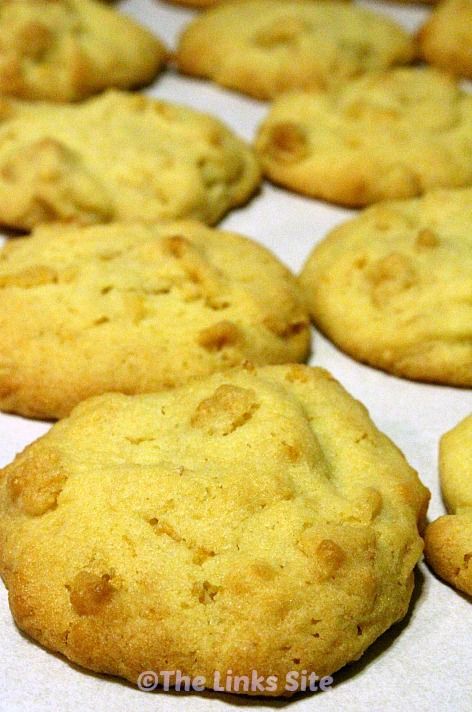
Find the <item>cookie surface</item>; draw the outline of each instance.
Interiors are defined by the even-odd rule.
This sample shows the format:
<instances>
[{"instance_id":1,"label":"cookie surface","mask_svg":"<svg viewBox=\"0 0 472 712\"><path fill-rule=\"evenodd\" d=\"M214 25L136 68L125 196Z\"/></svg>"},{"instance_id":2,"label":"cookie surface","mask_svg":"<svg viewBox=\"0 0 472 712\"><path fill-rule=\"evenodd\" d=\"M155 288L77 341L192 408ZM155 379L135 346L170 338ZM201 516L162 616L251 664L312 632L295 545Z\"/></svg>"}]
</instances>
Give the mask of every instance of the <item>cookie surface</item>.
<instances>
[{"instance_id":1,"label":"cookie surface","mask_svg":"<svg viewBox=\"0 0 472 712\"><path fill-rule=\"evenodd\" d=\"M305 265L300 279L315 323L341 349L356 359L399 376L416 380L462 386L472 386L472 189L453 191L435 191L420 199L379 204L370 208L335 230L315 248Z\"/></svg>"},{"instance_id":2,"label":"cookie surface","mask_svg":"<svg viewBox=\"0 0 472 712\"><path fill-rule=\"evenodd\" d=\"M435 70L403 68L355 79L337 91L289 94L275 101L260 129L256 144L264 172L274 182L306 195L347 206L361 206L386 199L414 197L436 187L459 187L472 185L472 95L463 92L453 79Z\"/></svg>"},{"instance_id":3,"label":"cookie surface","mask_svg":"<svg viewBox=\"0 0 472 712\"><path fill-rule=\"evenodd\" d=\"M259 169L252 151L217 119L187 108L151 99L142 95L111 90L102 96L90 99L83 104L67 106L47 103L30 104L7 100L0 105L0 218L7 226L28 230L43 222L92 223L115 221L150 221L188 217L214 224L230 208L245 202L256 189L260 181Z\"/></svg>"},{"instance_id":4,"label":"cookie surface","mask_svg":"<svg viewBox=\"0 0 472 712\"><path fill-rule=\"evenodd\" d=\"M441 517L427 527L425 542L427 559L438 575L457 588L472 596L472 418L472 414L442 437L440 445L440 471L442 494L449 514Z\"/></svg>"},{"instance_id":5,"label":"cookie surface","mask_svg":"<svg viewBox=\"0 0 472 712\"><path fill-rule=\"evenodd\" d=\"M179 222L161 226L128 225L118 224L80 228L44 228L31 237L10 242L0 253L0 408L38 417L49 418L65 416L77 402L87 397L109 391L139 393L173 387L194 376L209 374L241 363L248 359L255 363L279 363L303 360L308 355L310 338L309 317L294 277L269 251L250 240L234 234L209 229L199 223Z\"/></svg>"},{"instance_id":6,"label":"cookie surface","mask_svg":"<svg viewBox=\"0 0 472 712\"><path fill-rule=\"evenodd\" d=\"M472 0L444 0L428 19L419 32L419 44L421 55L427 62L440 67L455 74L472 78Z\"/></svg>"},{"instance_id":7,"label":"cookie surface","mask_svg":"<svg viewBox=\"0 0 472 712\"><path fill-rule=\"evenodd\" d=\"M110 87L126 88L149 83L156 75L165 59L166 51L162 43L148 31L101 2L88 0L2 0L0 12L0 93L27 99L61 101L75 101Z\"/></svg>"},{"instance_id":8,"label":"cookie surface","mask_svg":"<svg viewBox=\"0 0 472 712\"><path fill-rule=\"evenodd\" d=\"M238 0L234 2L226 2L197 17L182 34L176 57L181 72L209 78L222 85L262 99L271 98L287 90L323 88L364 73L410 62L414 55L413 40L394 22L362 8L339 2L314 2L310 0Z\"/></svg>"},{"instance_id":9,"label":"cookie surface","mask_svg":"<svg viewBox=\"0 0 472 712\"><path fill-rule=\"evenodd\" d=\"M423 550L416 523L424 517L429 495L396 447L375 428L363 406L353 400L326 371L290 364L218 374L173 392L131 397L116 394L88 400L0 472L0 565L17 625L43 645L88 668L136 680L143 670L176 670L205 677L209 688L215 671L279 676L278 694L286 672L307 669L324 676L357 658L383 631L406 614L413 586L413 570Z\"/></svg>"}]
</instances>

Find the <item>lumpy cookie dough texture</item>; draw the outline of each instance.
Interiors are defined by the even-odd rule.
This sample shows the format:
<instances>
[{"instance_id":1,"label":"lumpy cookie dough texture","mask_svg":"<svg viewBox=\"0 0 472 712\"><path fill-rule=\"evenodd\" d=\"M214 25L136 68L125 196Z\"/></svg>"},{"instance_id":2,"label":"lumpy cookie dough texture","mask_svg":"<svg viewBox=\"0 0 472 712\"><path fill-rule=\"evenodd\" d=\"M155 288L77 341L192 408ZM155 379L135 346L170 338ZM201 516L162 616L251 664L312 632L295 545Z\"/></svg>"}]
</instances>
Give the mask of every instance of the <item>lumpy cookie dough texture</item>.
<instances>
[{"instance_id":1,"label":"lumpy cookie dough texture","mask_svg":"<svg viewBox=\"0 0 472 712\"><path fill-rule=\"evenodd\" d=\"M459 386L472 386L472 190L435 191L419 199L375 205L336 229L314 249L304 268L300 278L315 324L340 348L356 359L405 378Z\"/></svg>"},{"instance_id":2,"label":"lumpy cookie dough texture","mask_svg":"<svg viewBox=\"0 0 472 712\"><path fill-rule=\"evenodd\" d=\"M425 60L455 74L472 78L472 0L444 0L428 19L420 31L419 36L420 53Z\"/></svg>"},{"instance_id":3,"label":"lumpy cookie dough texture","mask_svg":"<svg viewBox=\"0 0 472 712\"><path fill-rule=\"evenodd\" d=\"M280 677L276 694L282 694L286 672L307 669L323 676L358 658L380 634L406 614L413 586L413 570L423 550L416 523L423 520L429 495L398 449L374 427L364 407L352 399L326 371L290 364L218 374L172 392L131 397L115 394L88 400L23 453L0 474L0 565L14 617L20 628L48 648L89 669L136 680L143 670L178 670L193 677L203 675L210 687L215 671Z\"/></svg>"},{"instance_id":4,"label":"lumpy cookie dough texture","mask_svg":"<svg viewBox=\"0 0 472 712\"><path fill-rule=\"evenodd\" d=\"M153 221L187 217L214 224L231 208L245 202L260 184L260 171L252 151L217 119L190 109L140 95L112 90L79 105L61 105L46 103L30 104L14 101L0 103L0 219L4 224L14 228L29 230L43 222L56 222L85 224L118 221Z\"/></svg>"},{"instance_id":5,"label":"lumpy cookie dough texture","mask_svg":"<svg viewBox=\"0 0 472 712\"><path fill-rule=\"evenodd\" d=\"M167 56L163 44L148 31L103 3L92 0L3 0L0 4L0 93L30 100L74 101L111 87L126 88L149 83L157 74Z\"/></svg>"},{"instance_id":6,"label":"lumpy cookie dough texture","mask_svg":"<svg viewBox=\"0 0 472 712\"><path fill-rule=\"evenodd\" d=\"M439 576L458 589L472 596L472 414L442 437L440 445L440 474L443 497L449 514L441 517L427 527L425 540L425 551L428 561Z\"/></svg>"},{"instance_id":7,"label":"lumpy cookie dough texture","mask_svg":"<svg viewBox=\"0 0 472 712\"><path fill-rule=\"evenodd\" d=\"M410 63L415 55L413 39L392 21L360 7L339 2L304 0L236 0L236 2L226 2L197 17L182 34L177 53L177 64L182 72L209 78L226 87L238 90L260 99L272 98L286 91L297 89L321 89L368 72L385 69L393 65Z\"/></svg>"},{"instance_id":8,"label":"lumpy cookie dough texture","mask_svg":"<svg viewBox=\"0 0 472 712\"><path fill-rule=\"evenodd\" d=\"M288 94L274 102L259 131L256 146L264 172L274 182L297 192L334 203L357 207L386 199L411 198L438 187L452 188L472 185L472 96L463 91L451 77L432 69L401 68L352 80L342 88L333 91Z\"/></svg>"},{"instance_id":9,"label":"lumpy cookie dough texture","mask_svg":"<svg viewBox=\"0 0 472 712\"><path fill-rule=\"evenodd\" d=\"M269 251L248 239L230 233L212 230L198 223L182 222L153 226L117 224L84 228L43 228L32 237L11 241L0 253L0 408L30 416L52 418L66 416L74 405L89 396L115 390L130 394L172 388L193 376L201 376L239 364L248 359L257 364L302 361L308 355L310 339L309 316L294 277Z\"/></svg>"}]
</instances>

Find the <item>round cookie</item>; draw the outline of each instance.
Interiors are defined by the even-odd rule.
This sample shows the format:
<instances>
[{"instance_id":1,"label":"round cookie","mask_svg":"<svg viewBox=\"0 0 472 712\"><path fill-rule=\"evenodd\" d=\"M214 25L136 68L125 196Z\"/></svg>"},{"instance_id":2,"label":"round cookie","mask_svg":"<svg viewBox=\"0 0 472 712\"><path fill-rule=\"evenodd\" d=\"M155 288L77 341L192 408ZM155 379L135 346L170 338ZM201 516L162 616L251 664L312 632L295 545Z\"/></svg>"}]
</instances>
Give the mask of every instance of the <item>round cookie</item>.
<instances>
[{"instance_id":1,"label":"round cookie","mask_svg":"<svg viewBox=\"0 0 472 712\"><path fill-rule=\"evenodd\" d=\"M308 670L324 677L361 655L378 636L406 614L413 586L413 570L424 548L416 526L424 517L429 495L398 449L373 425L364 407L350 397L325 370L289 365L234 371L197 381L176 391L131 397L113 393L84 402L0 473L0 570L9 592L10 608L19 627L46 647L87 668L136 681L143 671L178 671L191 676L204 676L206 687L213 687L214 673L239 675L278 676L271 690L248 690L256 694L286 694L284 683L287 672Z\"/></svg>"},{"instance_id":2,"label":"round cookie","mask_svg":"<svg viewBox=\"0 0 472 712\"><path fill-rule=\"evenodd\" d=\"M31 237L10 242L0 253L0 409L43 418L65 417L76 404L87 397L114 390L131 394L171 388L193 377L232 367L248 359L258 364L303 361L308 354L310 338L309 317L294 277L269 251L250 240L234 234L209 229L199 223L181 222L160 225L116 224L83 228L43 228Z\"/></svg>"},{"instance_id":3,"label":"round cookie","mask_svg":"<svg viewBox=\"0 0 472 712\"><path fill-rule=\"evenodd\" d=\"M422 58L432 64L458 75L472 78L472 0L444 0L428 19L419 32L419 47Z\"/></svg>"},{"instance_id":4,"label":"round cookie","mask_svg":"<svg viewBox=\"0 0 472 712\"><path fill-rule=\"evenodd\" d=\"M5 101L0 104L0 220L12 228L28 230L43 222L75 222L83 224L116 221L154 221L188 217L214 224L231 208L245 202L260 184L259 168L251 149L216 119L193 110L136 94L111 90L79 105L62 105L46 103L31 104L15 101Z\"/></svg>"},{"instance_id":5,"label":"round cookie","mask_svg":"<svg viewBox=\"0 0 472 712\"><path fill-rule=\"evenodd\" d=\"M357 6L338 2L305 0L237 0L219 5L194 19L181 36L176 58L179 69L185 73L209 78L226 87L240 91L260 99L268 99L289 90L325 88L372 70L382 70L396 64L411 62L415 53L413 39L393 21Z\"/></svg>"},{"instance_id":6,"label":"round cookie","mask_svg":"<svg viewBox=\"0 0 472 712\"><path fill-rule=\"evenodd\" d=\"M356 359L404 378L460 386L472 387L472 189L453 191L434 191L420 199L379 204L370 208L335 230L313 250L304 267L300 279L315 323L337 346Z\"/></svg>"},{"instance_id":7,"label":"round cookie","mask_svg":"<svg viewBox=\"0 0 472 712\"><path fill-rule=\"evenodd\" d=\"M403 68L353 79L350 83L335 91L288 94L275 101L260 129L256 144L264 173L274 182L305 195L348 206L363 206L385 199L414 197L436 187L459 187L472 185L472 95L465 93L452 78L433 69Z\"/></svg>"},{"instance_id":8,"label":"round cookie","mask_svg":"<svg viewBox=\"0 0 472 712\"><path fill-rule=\"evenodd\" d=\"M103 3L89 0L2 0L0 16L0 93L30 100L74 101L111 87L127 88L148 83L156 76L166 57L166 51L162 43L147 30Z\"/></svg>"},{"instance_id":9,"label":"round cookie","mask_svg":"<svg viewBox=\"0 0 472 712\"><path fill-rule=\"evenodd\" d=\"M439 576L458 589L472 596L472 418L472 414L442 437L440 445L440 474L443 497L450 514L441 517L428 526L425 537L425 551L428 561Z\"/></svg>"}]
</instances>

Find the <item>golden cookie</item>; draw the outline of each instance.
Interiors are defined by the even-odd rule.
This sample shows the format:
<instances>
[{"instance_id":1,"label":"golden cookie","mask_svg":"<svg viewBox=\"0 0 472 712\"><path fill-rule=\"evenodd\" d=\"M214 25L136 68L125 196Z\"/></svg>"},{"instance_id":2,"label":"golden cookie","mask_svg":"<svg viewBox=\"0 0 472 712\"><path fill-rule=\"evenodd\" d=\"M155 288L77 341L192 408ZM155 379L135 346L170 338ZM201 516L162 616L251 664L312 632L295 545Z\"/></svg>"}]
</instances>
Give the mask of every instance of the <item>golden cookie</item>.
<instances>
[{"instance_id":1,"label":"golden cookie","mask_svg":"<svg viewBox=\"0 0 472 712\"><path fill-rule=\"evenodd\" d=\"M127 88L148 83L155 77L165 59L166 51L160 41L129 18L95 0L2 0L0 18L0 93L27 99L43 99L55 101L74 101L111 87Z\"/></svg>"},{"instance_id":2,"label":"golden cookie","mask_svg":"<svg viewBox=\"0 0 472 712\"><path fill-rule=\"evenodd\" d=\"M210 78L219 84L261 99L271 98L287 90L324 88L367 72L410 62L414 56L414 44L412 38L391 20L357 6L336 2L314 2L310 0L239 0L223 3L199 16L191 22L181 37L177 54L178 67L183 73Z\"/></svg>"},{"instance_id":3,"label":"golden cookie","mask_svg":"<svg viewBox=\"0 0 472 712\"><path fill-rule=\"evenodd\" d=\"M472 414L442 437L440 445L440 472L442 492L449 514L441 517L427 527L425 542L427 559L438 575L456 588L472 595Z\"/></svg>"},{"instance_id":4,"label":"golden cookie","mask_svg":"<svg viewBox=\"0 0 472 712\"><path fill-rule=\"evenodd\" d=\"M75 404L89 396L113 390L133 394L173 387L194 376L204 375L236 365L248 359L258 364L304 360L308 353L310 337L308 314L293 276L271 253L256 243L238 235L209 229L199 223L182 222L159 225L117 224L84 228L43 228L31 237L10 242L0 253L0 409L50 419L67 415Z\"/></svg>"},{"instance_id":5,"label":"golden cookie","mask_svg":"<svg viewBox=\"0 0 472 712\"><path fill-rule=\"evenodd\" d=\"M353 358L405 378L461 386L472 387L472 188L454 191L435 191L420 199L380 204L370 208L335 230L313 250L300 277L315 323L332 341Z\"/></svg>"},{"instance_id":6,"label":"golden cookie","mask_svg":"<svg viewBox=\"0 0 472 712\"><path fill-rule=\"evenodd\" d=\"M343 88L327 92L297 93L282 97L275 102L259 132L256 145L263 169L271 180L292 190L331 202L351 206L361 206L385 199L414 197L436 187L459 187L472 185L472 95L463 92L453 79L435 70L402 68L353 80Z\"/></svg>"},{"instance_id":7,"label":"golden cookie","mask_svg":"<svg viewBox=\"0 0 472 712\"><path fill-rule=\"evenodd\" d=\"M215 224L229 208L245 202L260 183L259 169L252 151L217 119L183 107L124 92L110 91L79 105L34 104L12 101L0 104L0 221L11 227L29 230L40 223L52 221L86 223L117 221L147 221L188 217Z\"/></svg>"},{"instance_id":8,"label":"golden cookie","mask_svg":"<svg viewBox=\"0 0 472 712\"><path fill-rule=\"evenodd\" d=\"M444 0L429 18L421 29L419 35L419 43L421 55L427 62L440 67L455 74L472 78L472 0Z\"/></svg>"},{"instance_id":9,"label":"golden cookie","mask_svg":"<svg viewBox=\"0 0 472 712\"><path fill-rule=\"evenodd\" d=\"M0 572L9 591L10 608L19 627L44 646L89 669L127 678L134 683L144 670L175 671L205 678L205 687L212 687L215 674L277 676L276 685L260 694L283 694L286 673L306 670L325 676L359 657L376 638L406 614L413 587L413 571L423 549L416 523L423 521L429 495L398 449L374 426L366 411L326 371L295 365L232 371L194 382L174 392L136 396L110 394L88 400L0 472Z\"/></svg>"}]
</instances>

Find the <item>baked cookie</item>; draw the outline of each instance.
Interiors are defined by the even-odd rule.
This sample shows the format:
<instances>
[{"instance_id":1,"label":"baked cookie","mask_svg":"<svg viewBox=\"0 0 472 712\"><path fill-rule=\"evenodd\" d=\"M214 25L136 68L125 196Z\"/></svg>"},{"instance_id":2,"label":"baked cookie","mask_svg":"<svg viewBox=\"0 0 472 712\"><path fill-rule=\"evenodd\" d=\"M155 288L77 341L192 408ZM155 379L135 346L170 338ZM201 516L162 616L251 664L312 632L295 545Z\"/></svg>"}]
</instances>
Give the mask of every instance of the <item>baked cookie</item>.
<instances>
[{"instance_id":1,"label":"baked cookie","mask_svg":"<svg viewBox=\"0 0 472 712\"><path fill-rule=\"evenodd\" d=\"M300 279L315 323L341 349L356 359L399 376L415 380L472 387L472 188L454 191L434 191L420 199L380 204L369 209L335 230L315 248L305 265Z\"/></svg>"},{"instance_id":2,"label":"baked cookie","mask_svg":"<svg viewBox=\"0 0 472 712\"><path fill-rule=\"evenodd\" d=\"M424 518L429 494L394 444L376 429L363 406L351 398L325 370L290 365L234 371L199 380L173 392L135 396L109 394L84 402L0 473L0 571L8 589L11 610L19 627L43 645L90 669L124 677L135 683L143 670L176 671L205 678L206 687L212 687L215 674L274 676L279 680L272 690L243 690L257 694L283 694L286 672L307 670L323 677L359 657L374 640L407 612L413 585L413 570L424 548L416 526Z\"/></svg>"},{"instance_id":3,"label":"baked cookie","mask_svg":"<svg viewBox=\"0 0 472 712\"><path fill-rule=\"evenodd\" d=\"M308 355L310 338L309 317L294 277L271 253L257 243L234 234L208 229L204 225L188 221L159 225L117 224L79 228L43 228L31 237L11 241L0 253L0 408L30 416L54 419L68 414L73 406L87 397L113 390L132 394L170 388L194 376L204 375L236 365L248 359L257 364L302 361Z\"/></svg>"},{"instance_id":4,"label":"baked cookie","mask_svg":"<svg viewBox=\"0 0 472 712\"><path fill-rule=\"evenodd\" d=\"M428 19L419 32L419 44L421 56L428 62L458 75L472 78L472 0L444 0Z\"/></svg>"},{"instance_id":5,"label":"baked cookie","mask_svg":"<svg viewBox=\"0 0 472 712\"><path fill-rule=\"evenodd\" d=\"M451 188L472 185L472 95L465 93L452 78L436 70L404 68L355 79L337 91L286 94L275 102L259 131L256 146L265 174L275 182L297 192L334 203L355 207L367 205L381 200L414 197L437 187Z\"/></svg>"},{"instance_id":6,"label":"baked cookie","mask_svg":"<svg viewBox=\"0 0 472 712\"><path fill-rule=\"evenodd\" d=\"M28 230L43 222L74 222L83 224L116 221L153 221L180 217L191 217L210 223L216 223L227 210L246 201L259 185L260 171L252 151L217 119L186 108L136 94L112 91L79 105L33 104L7 100L0 104L0 220L10 227Z\"/></svg>"},{"instance_id":7,"label":"baked cookie","mask_svg":"<svg viewBox=\"0 0 472 712\"><path fill-rule=\"evenodd\" d=\"M288 90L324 88L367 72L410 62L415 54L413 39L391 20L360 7L339 2L303 0L237 0L219 5L194 19L181 36L176 58L179 69L185 73L209 78L222 85L245 93L260 99L272 98Z\"/></svg>"},{"instance_id":8,"label":"baked cookie","mask_svg":"<svg viewBox=\"0 0 472 712\"><path fill-rule=\"evenodd\" d=\"M425 551L428 561L439 576L458 589L472 596L472 424L472 414L442 437L440 445L440 474L443 497L450 514L441 517L427 527L425 542Z\"/></svg>"},{"instance_id":9,"label":"baked cookie","mask_svg":"<svg viewBox=\"0 0 472 712\"><path fill-rule=\"evenodd\" d=\"M103 3L91 0L2 0L0 12L0 93L27 99L42 99L56 101L74 101L111 87L126 88L149 83L157 74L165 59L166 53L163 44L148 31Z\"/></svg>"}]
</instances>

